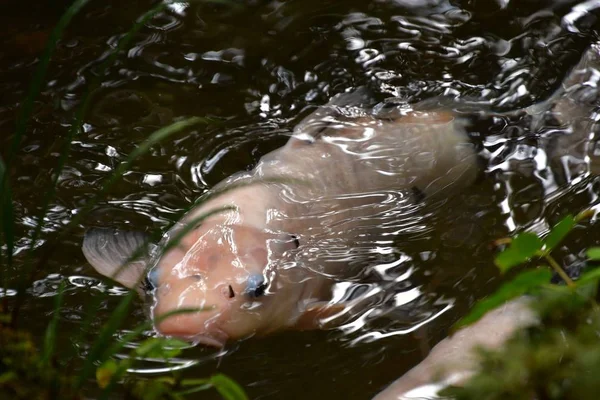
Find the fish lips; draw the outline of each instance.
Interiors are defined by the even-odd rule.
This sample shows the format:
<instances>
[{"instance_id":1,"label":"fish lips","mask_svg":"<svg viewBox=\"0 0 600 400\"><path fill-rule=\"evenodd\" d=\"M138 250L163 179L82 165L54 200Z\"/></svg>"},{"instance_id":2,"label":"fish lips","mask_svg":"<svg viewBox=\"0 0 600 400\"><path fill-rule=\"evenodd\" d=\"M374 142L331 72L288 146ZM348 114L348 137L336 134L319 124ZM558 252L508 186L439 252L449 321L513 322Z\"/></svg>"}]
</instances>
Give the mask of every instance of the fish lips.
<instances>
[{"instance_id":1,"label":"fish lips","mask_svg":"<svg viewBox=\"0 0 600 400\"><path fill-rule=\"evenodd\" d=\"M188 333L182 331L181 333L175 332L170 332L165 336L174 337L183 340L188 341L194 344L198 344L207 346L214 347L221 349L228 343L229 337L225 332L219 329L213 329L210 334L203 334L191 335Z\"/></svg>"},{"instance_id":2,"label":"fish lips","mask_svg":"<svg viewBox=\"0 0 600 400\"><path fill-rule=\"evenodd\" d=\"M225 346L228 340L228 336L224 332L219 330L211 335L198 335L193 337L192 340L195 344L200 344L213 347L222 348Z\"/></svg>"}]
</instances>

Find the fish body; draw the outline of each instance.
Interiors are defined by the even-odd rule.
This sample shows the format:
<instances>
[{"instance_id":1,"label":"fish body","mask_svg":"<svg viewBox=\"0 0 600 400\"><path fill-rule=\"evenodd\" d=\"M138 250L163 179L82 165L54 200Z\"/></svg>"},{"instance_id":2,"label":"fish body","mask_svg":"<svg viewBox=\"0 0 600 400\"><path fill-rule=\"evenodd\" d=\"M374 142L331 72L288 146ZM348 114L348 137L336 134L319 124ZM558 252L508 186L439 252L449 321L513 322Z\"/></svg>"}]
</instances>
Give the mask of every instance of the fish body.
<instances>
[{"instance_id":1,"label":"fish body","mask_svg":"<svg viewBox=\"0 0 600 400\"><path fill-rule=\"evenodd\" d=\"M415 202L424 197L442 197L471 184L477 176L476 152L465 131L465 122L448 110L434 109L395 111L382 118L364 113L348 112L349 104L360 102L356 94L339 97L311 114L295 127L292 137L284 146L263 156L252 171L234 174L213 188L215 195L188 213L166 237L170 237L203 214L226 207L231 209L211 215L182 237L179 245L161 254L148 271L154 302L151 313L156 317L183 308L206 308L201 312L172 316L156 325L161 334L190 338L207 344L222 345L227 341L291 328L308 329L319 327L323 319L340 311L340 305L329 304L334 276L344 276L348 257L337 258L313 256L315 247L331 246L337 248L337 254L349 253L359 236L376 232L381 226L387 213L398 205L385 194L391 191L399 193L404 201ZM120 274L114 275L119 266L134 250L129 235L92 231L86 234L83 245L84 255L99 272L133 288L132 277L142 279L148 266L140 262L126 266ZM105 254L107 250L120 250L121 256Z\"/></svg>"}]
</instances>

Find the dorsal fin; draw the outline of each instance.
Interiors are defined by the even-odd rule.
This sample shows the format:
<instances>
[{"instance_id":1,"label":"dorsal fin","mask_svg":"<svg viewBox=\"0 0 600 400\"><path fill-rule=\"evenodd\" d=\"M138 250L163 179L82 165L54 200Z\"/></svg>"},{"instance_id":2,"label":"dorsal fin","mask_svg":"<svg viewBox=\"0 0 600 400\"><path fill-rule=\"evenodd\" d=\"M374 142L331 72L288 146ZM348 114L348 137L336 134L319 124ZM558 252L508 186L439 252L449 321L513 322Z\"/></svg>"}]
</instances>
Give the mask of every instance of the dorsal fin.
<instances>
[{"instance_id":1,"label":"dorsal fin","mask_svg":"<svg viewBox=\"0 0 600 400\"><path fill-rule=\"evenodd\" d=\"M123 267L122 267L138 249L144 246L149 246L147 234L141 232L127 231L121 231L109 228L93 228L86 232L83 240L82 249L84 256L97 272L118 282L126 287L138 289L137 284L145 270L146 262L144 256L148 255L148 250L140 251L140 257Z\"/></svg>"}]
</instances>

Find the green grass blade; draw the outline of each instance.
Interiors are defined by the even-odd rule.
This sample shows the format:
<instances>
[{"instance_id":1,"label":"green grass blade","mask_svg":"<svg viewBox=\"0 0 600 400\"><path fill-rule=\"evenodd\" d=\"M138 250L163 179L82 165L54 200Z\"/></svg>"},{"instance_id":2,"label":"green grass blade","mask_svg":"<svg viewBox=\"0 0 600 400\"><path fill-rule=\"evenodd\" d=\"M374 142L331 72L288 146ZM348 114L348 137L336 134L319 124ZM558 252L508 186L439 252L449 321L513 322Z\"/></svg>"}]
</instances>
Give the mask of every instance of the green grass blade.
<instances>
[{"instance_id":1,"label":"green grass blade","mask_svg":"<svg viewBox=\"0 0 600 400\"><path fill-rule=\"evenodd\" d=\"M105 351L101 358L97 360L103 363L108 360L110 356L114 355L124 347L126 343L133 340L140 335L145 330L150 328L151 324L147 322L140 325L121 339L117 341ZM121 361L112 375L108 385L103 390L103 391L97 400L102 400L107 399L117 383L125 374L127 370L133 363L134 357L130 355L129 361ZM177 315L202 311L202 309L196 308L186 308L172 311L161 316L157 321L161 321L172 316ZM160 342L156 342L151 344L154 345L160 344ZM137 349L132 353L137 353Z\"/></svg>"},{"instance_id":2,"label":"green grass blade","mask_svg":"<svg viewBox=\"0 0 600 400\"><path fill-rule=\"evenodd\" d=\"M67 225L64 230L60 233L59 237L61 238L68 234L76 226L80 223L100 200L104 198L121 177L128 171L133 163L141 156L149 151L151 147L181 131L188 128L201 123L206 123L207 120L199 117L192 117L187 119L173 123L166 127L159 129L153 133L141 144L133 151L130 154L124 162L120 164L110 177L102 186L97 195L80 210L77 214Z\"/></svg>"},{"instance_id":3,"label":"green grass blade","mask_svg":"<svg viewBox=\"0 0 600 400\"><path fill-rule=\"evenodd\" d=\"M43 365L49 365L54 353L56 346L57 330L60 317L60 311L64 295L65 288L66 284L62 281L58 288L58 292L55 299L54 312L53 318L47 326L44 341L44 345L42 351L41 361Z\"/></svg>"},{"instance_id":4,"label":"green grass blade","mask_svg":"<svg viewBox=\"0 0 600 400\"><path fill-rule=\"evenodd\" d=\"M14 213L12 201L12 196L8 176L8 170L1 156L0 157L0 180L3 184L3 188L0 192L0 281L0 289L8 290L8 278L12 265L12 256L14 252ZM6 253L4 256L3 245L6 245ZM4 303L6 304L8 297L4 295Z\"/></svg>"},{"instance_id":5,"label":"green grass blade","mask_svg":"<svg viewBox=\"0 0 600 400\"><path fill-rule=\"evenodd\" d=\"M94 364L97 360L101 360L101 355L102 355L112 339L113 335L119 328L123 322L129 315L129 311L133 300L136 296L136 292L129 292L123 299L111 315L109 319L100 332L98 338L92 346L86 358L82 369L75 382L75 388L80 389L83 384L91 375L95 368Z\"/></svg>"},{"instance_id":6,"label":"green grass blade","mask_svg":"<svg viewBox=\"0 0 600 400\"><path fill-rule=\"evenodd\" d=\"M113 339L114 335L128 315L132 300L136 297L136 293L132 291L125 296L114 311L106 324L105 324L88 354L81 372L75 384L76 388L80 388L83 383L91 376L94 369L94 363L98 362L102 363L122 349L128 341L132 341L152 326L152 322L148 321L140 325L126 335L120 340L110 344ZM200 312L205 309L199 308L186 308L169 312L162 315L156 319L157 323L172 316L182 314Z\"/></svg>"},{"instance_id":7,"label":"green grass blade","mask_svg":"<svg viewBox=\"0 0 600 400\"><path fill-rule=\"evenodd\" d=\"M146 321L138 326L130 332L126 334L123 338L109 346L102 355L101 360L104 361L118 352L122 350L126 343L134 340L142 334L146 330L150 329L152 326L152 321ZM176 315L200 312L206 310L206 308L181 308L183 309L174 310L170 312L166 313L155 319L155 323L159 323L168 318Z\"/></svg>"},{"instance_id":8,"label":"green grass blade","mask_svg":"<svg viewBox=\"0 0 600 400\"><path fill-rule=\"evenodd\" d=\"M210 379L211 382L222 397L227 400L249 400L243 389L234 381L225 375L221 374L215 374Z\"/></svg>"},{"instance_id":9,"label":"green grass blade","mask_svg":"<svg viewBox=\"0 0 600 400\"><path fill-rule=\"evenodd\" d=\"M567 215L553 227L548 235L544 241L545 245L544 252L549 253L570 233L575 226L576 222L574 217L571 215Z\"/></svg>"},{"instance_id":10,"label":"green grass blade","mask_svg":"<svg viewBox=\"0 0 600 400\"><path fill-rule=\"evenodd\" d=\"M193 382L189 382L186 380L181 381L180 386L186 386L190 388L176 392L179 396L184 396L202 391L205 391L213 387L212 383L207 379L195 379L190 381L195 381Z\"/></svg>"}]
</instances>

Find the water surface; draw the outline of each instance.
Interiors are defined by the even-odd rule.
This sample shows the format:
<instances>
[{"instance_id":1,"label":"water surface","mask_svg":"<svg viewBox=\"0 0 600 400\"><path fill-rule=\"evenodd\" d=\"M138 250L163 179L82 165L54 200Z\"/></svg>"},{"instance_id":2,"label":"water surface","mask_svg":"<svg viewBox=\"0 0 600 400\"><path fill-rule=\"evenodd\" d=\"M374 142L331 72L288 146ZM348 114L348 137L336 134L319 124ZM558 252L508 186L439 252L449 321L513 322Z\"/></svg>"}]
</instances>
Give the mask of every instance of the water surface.
<instances>
[{"instance_id":1,"label":"water surface","mask_svg":"<svg viewBox=\"0 0 600 400\"><path fill-rule=\"evenodd\" d=\"M229 4L201 3L174 5L145 25L128 48L103 75L81 133L75 138L41 237L44 241L61 229L86 202L95 197L103 181L128 154L153 131L185 116L211 117L219 123L195 127L156 147L140 160L76 232L61 243L61 247L30 288L22 317L24 325L41 339L50 316L58 283L67 280L66 308L61 311L61 348L72 346L83 356L89 343L69 341L87 313L96 313L92 329L99 329L125 291L99 278L80 253L84 229L98 225L147 231L165 228L182 210L220 180L237 171L252 168L262 155L284 144L296 122L337 93L366 84L383 100L391 97L409 103L441 95L472 100L501 111L517 109L549 96L592 39L590 34L566 30L562 20L576 2L562 2L550 9L544 1L512 1L504 8L491 2L378 0L374 1L293 0L284 2L256 0ZM244 386L252 399L368 399L423 358L428 346L444 337L448 327L474 303L502 283L493 265L493 240L532 225L542 230L565 214L597 204L599 185L584 172L570 177L539 163L539 154L544 151L544 127L534 131L525 119L487 115L471 116L470 133L480 149L484 167L478 184L427 213L420 229L399 230L393 244L375 246L359 277L338 287L360 290L386 286L385 294L373 300L378 313L368 313L339 330L283 333L264 339L252 339L231 347L223 357L200 347L187 349L177 364L199 363L184 370L186 376L201 377L221 370ZM19 267L44 193L48 190L65 135L89 82L99 74L98 66L138 17L151 8L153 1L91 2L76 19L57 49L12 177L16 202ZM0 150L5 156L16 115L44 42L67 2L40 2L35 7L8 0L8 7L0 18L4 49L0 57ZM576 271L583 258L579 251L597 243L594 225L587 231L577 230L557 253L557 258ZM138 373L158 373L167 365L148 361ZM146 319L141 300L130 322L130 328ZM85 307L107 292L98 310Z\"/></svg>"}]
</instances>

